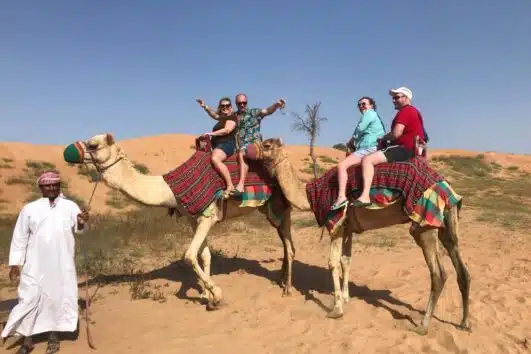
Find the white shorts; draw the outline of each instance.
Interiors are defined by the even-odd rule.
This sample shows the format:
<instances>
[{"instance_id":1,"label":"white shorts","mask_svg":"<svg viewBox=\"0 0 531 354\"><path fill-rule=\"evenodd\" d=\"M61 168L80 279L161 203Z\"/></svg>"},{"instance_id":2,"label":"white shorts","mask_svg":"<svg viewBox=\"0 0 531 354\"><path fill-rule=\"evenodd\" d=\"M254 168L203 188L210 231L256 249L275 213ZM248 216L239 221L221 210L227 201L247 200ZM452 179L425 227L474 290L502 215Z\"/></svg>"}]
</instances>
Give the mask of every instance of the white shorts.
<instances>
[{"instance_id":1,"label":"white shorts","mask_svg":"<svg viewBox=\"0 0 531 354\"><path fill-rule=\"evenodd\" d=\"M352 153L353 154L361 158L363 158L363 157L373 153L377 151L377 148L375 147L370 147L372 148L357 150Z\"/></svg>"}]
</instances>

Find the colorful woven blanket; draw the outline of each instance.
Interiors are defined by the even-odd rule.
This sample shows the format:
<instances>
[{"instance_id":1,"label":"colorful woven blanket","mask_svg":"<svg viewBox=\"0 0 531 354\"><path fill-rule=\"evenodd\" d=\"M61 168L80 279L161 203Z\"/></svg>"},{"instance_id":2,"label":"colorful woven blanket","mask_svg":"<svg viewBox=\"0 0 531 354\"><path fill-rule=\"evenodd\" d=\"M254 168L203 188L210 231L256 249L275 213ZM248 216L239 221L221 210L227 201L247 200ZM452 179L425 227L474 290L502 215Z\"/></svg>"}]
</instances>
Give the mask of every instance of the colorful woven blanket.
<instances>
[{"instance_id":1,"label":"colorful woven blanket","mask_svg":"<svg viewBox=\"0 0 531 354\"><path fill-rule=\"evenodd\" d=\"M441 226L444 208L436 210L432 205L420 198L426 198L439 207L443 206L439 200L444 200L447 206L451 206L461 199L451 188L444 180L442 176L428 166L424 158L417 157L405 162L386 163L375 166L375 174L370 193L372 205L368 208L380 208L385 207L394 202L400 197L404 197L404 210L412 219L423 225ZM346 209L330 211L330 207L336 199L338 191L337 178L337 168L332 168L320 178L308 184L306 188L307 196L312 210L319 226L326 225L329 232L334 232L340 222L344 219ZM347 170L348 176L347 191L351 191L352 198L357 198L361 192L362 183L360 167L352 167Z\"/></svg>"},{"instance_id":2,"label":"colorful woven blanket","mask_svg":"<svg viewBox=\"0 0 531 354\"><path fill-rule=\"evenodd\" d=\"M222 196L223 191L226 187L224 180L211 163L211 152L196 151L190 158L177 168L163 175L163 178L173 192L178 202L193 216L200 214L216 199ZM256 207L264 204L271 196L274 188L279 188L276 180L270 177L265 167L258 161L248 161L249 169L245 184L245 189L241 199L240 207ZM229 170L233 183L238 184L240 164L239 166L237 153L227 159L225 163Z\"/></svg>"}]
</instances>

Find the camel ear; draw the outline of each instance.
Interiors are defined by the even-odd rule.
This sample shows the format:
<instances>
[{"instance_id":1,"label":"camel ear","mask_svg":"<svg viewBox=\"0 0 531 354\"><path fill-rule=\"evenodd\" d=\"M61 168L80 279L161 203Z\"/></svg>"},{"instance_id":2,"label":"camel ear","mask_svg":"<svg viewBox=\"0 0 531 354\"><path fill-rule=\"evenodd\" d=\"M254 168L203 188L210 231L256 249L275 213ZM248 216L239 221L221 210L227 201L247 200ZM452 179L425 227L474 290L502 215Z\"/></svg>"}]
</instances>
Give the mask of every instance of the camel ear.
<instances>
[{"instance_id":1,"label":"camel ear","mask_svg":"<svg viewBox=\"0 0 531 354\"><path fill-rule=\"evenodd\" d=\"M115 142L113 135L111 133L107 133L106 136L106 142L108 146L113 145Z\"/></svg>"},{"instance_id":2,"label":"camel ear","mask_svg":"<svg viewBox=\"0 0 531 354\"><path fill-rule=\"evenodd\" d=\"M279 146L283 146L283 142L282 138L278 138L277 141Z\"/></svg>"}]
</instances>

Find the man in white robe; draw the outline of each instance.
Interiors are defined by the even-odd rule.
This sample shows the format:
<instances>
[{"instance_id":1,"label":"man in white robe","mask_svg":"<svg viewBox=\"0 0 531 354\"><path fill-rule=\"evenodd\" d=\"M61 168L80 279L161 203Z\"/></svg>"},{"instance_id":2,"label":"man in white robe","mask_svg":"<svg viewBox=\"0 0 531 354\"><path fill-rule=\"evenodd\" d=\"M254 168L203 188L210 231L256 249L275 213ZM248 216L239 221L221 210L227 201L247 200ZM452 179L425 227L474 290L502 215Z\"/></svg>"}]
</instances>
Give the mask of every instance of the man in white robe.
<instances>
[{"instance_id":1,"label":"man in white robe","mask_svg":"<svg viewBox=\"0 0 531 354\"><path fill-rule=\"evenodd\" d=\"M78 321L78 291L75 261L75 246L74 233L81 233L85 231L88 214L87 210L82 211L76 203L65 198L60 191L60 177L56 171L47 171L40 176L37 182L42 193L42 197L25 205L18 216L11 243L9 256L10 278L13 282L20 276L18 291L18 303L12 310L1 336L5 338L9 336L25 336L24 341L17 354L28 354L33 348L32 335L50 331L46 353L50 354L59 351L59 340L56 332L72 332L76 330Z\"/></svg>"}]
</instances>

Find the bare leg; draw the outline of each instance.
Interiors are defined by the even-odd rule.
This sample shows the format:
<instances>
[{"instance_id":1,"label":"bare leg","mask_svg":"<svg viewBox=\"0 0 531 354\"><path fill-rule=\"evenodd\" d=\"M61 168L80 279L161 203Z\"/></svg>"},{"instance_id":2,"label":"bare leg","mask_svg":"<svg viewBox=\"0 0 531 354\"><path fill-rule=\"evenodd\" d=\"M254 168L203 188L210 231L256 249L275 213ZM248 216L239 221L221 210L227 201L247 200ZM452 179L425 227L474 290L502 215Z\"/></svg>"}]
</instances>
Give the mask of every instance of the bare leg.
<instances>
[{"instance_id":1,"label":"bare leg","mask_svg":"<svg viewBox=\"0 0 531 354\"><path fill-rule=\"evenodd\" d=\"M387 160L384 154L380 150L373 153L364 157L361 163L362 169L363 183L363 187L362 192L360 196L357 200L363 203L370 203L370 190L372 182L374 175L374 166L378 164L386 162Z\"/></svg>"},{"instance_id":2,"label":"bare leg","mask_svg":"<svg viewBox=\"0 0 531 354\"><path fill-rule=\"evenodd\" d=\"M330 318L339 318L343 316L343 299L341 291L340 274L340 270L341 266L340 262L342 249L342 243L343 237L335 235L336 236L332 236L330 247L329 266L331 272L334 288L334 305L333 309L326 315Z\"/></svg>"},{"instance_id":3,"label":"bare leg","mask_svg":"<svg viewBox=\"0 0 531 354\"><path fill-rule=\"evenodd\" d=\"M346 193L346 187L348 179L347 170L349 167L358 165L362 162L361 158L353 154L351 154L337 165L338 175L338 196L334 204L337 205L347 200Z\"/></svg>"},{"instance_id":4,"label":"bare leg","mask_svg":"<svg viewBox=\"0 0 531 354\"><path fill-rule=\"evenodd\" d=\"M427 229L420 227L416 227L413 236L416 242L422 249L430 273L431 285L429 299L424 317L422 320L421 324L414 329L415 332L421 335L426 335L428 331L430 321L437 303L439 297L444 287L445 282L447 278L446 274L438 257L437 246L438 239L437 236L437 230L433 229Z\"/></svg>"},{"instance_id":5,"label":"bare leg","mask_svg":"<svg viewBox=\"0 0 531 354\"><path fill-rule=\"evenodd\" d=\"M284 247L283 275L283 280L281 281L285 284L284 287L283 296L292 296L292 265L295 254L295 249L292 241L291 232L291 210L287 209L282 218L282 222L280 226L277 231L283 243Z\"/></svg>"},{"instance_id":6,"label":"bare leg","mask_svg":"<svg viewBox=\"0 0 531 354\"><path fill-rule=\"evenodd\" d=\"M225 153L221 149L215 148L212 153L211 160L213 164L216 169L221 175L225 181L227 188L227 192L233 191L234 187L230 175L230 173L227 167L224 163L227 157Z\"/></svg>"},{"instance_id":7,"label":"bare leg","mask_svg":"<svg viewBox=\"0 0 531 354\"><path fill-rule=\"evenodd\" d=\"M343 299L344 303L348 303L350 301L349 288L349 274L351 262L352 244L352 239L353 235L349 227L345 225L343 232L341 265L342 269L343 291Z\"/></svg>"},{"instance_id":8,"label":"bare leg","mask_svg":"<svg viewBox=\"0 0 531 354\"><path fill-rule=\"evenodd\" d=\"M236 188L238 191L243 192L244 190L245 181L249 168L248 164L245 160L243 151L239 151L240 172L240 178Z\"/></svg>"},{"instance_id":9,"label":"bare leg","mask_svg":"<svg viewBox=\"0 0 531 354\"><path fill-rule=\"evenodd\" d=\"M215 309L220 303L222 299L222 290L212 281L211 277L204 272L199 265L197 255L211 228L216 222L216 217L204 217L202 216L198 218L198 224L194 234L193 239L188 249L185 254L185 259L192 267L194 271L199 278L199 280L203 282L207 290L211 292L212 296L212 300L207 307L209 309Z\"/></svg>"},{"instance_id":10,"label":"bare leg","mask_svg":"<svg viewBox=\"0 0 531 354\"><path fill-rule=\"evenodd\" d=\"M461 329L470 331L470 326L468 322L469 310L469 301L470 285L471 279L468 271L463 261L462 261L458 247L458 224L457 207L454 206L447 214L445 222L446 228L439 230L439 239L447 251L457 274L457 281L462 297L462 303L463 309L462 320L460 325Z\"/></svg>"}]
</instances>

